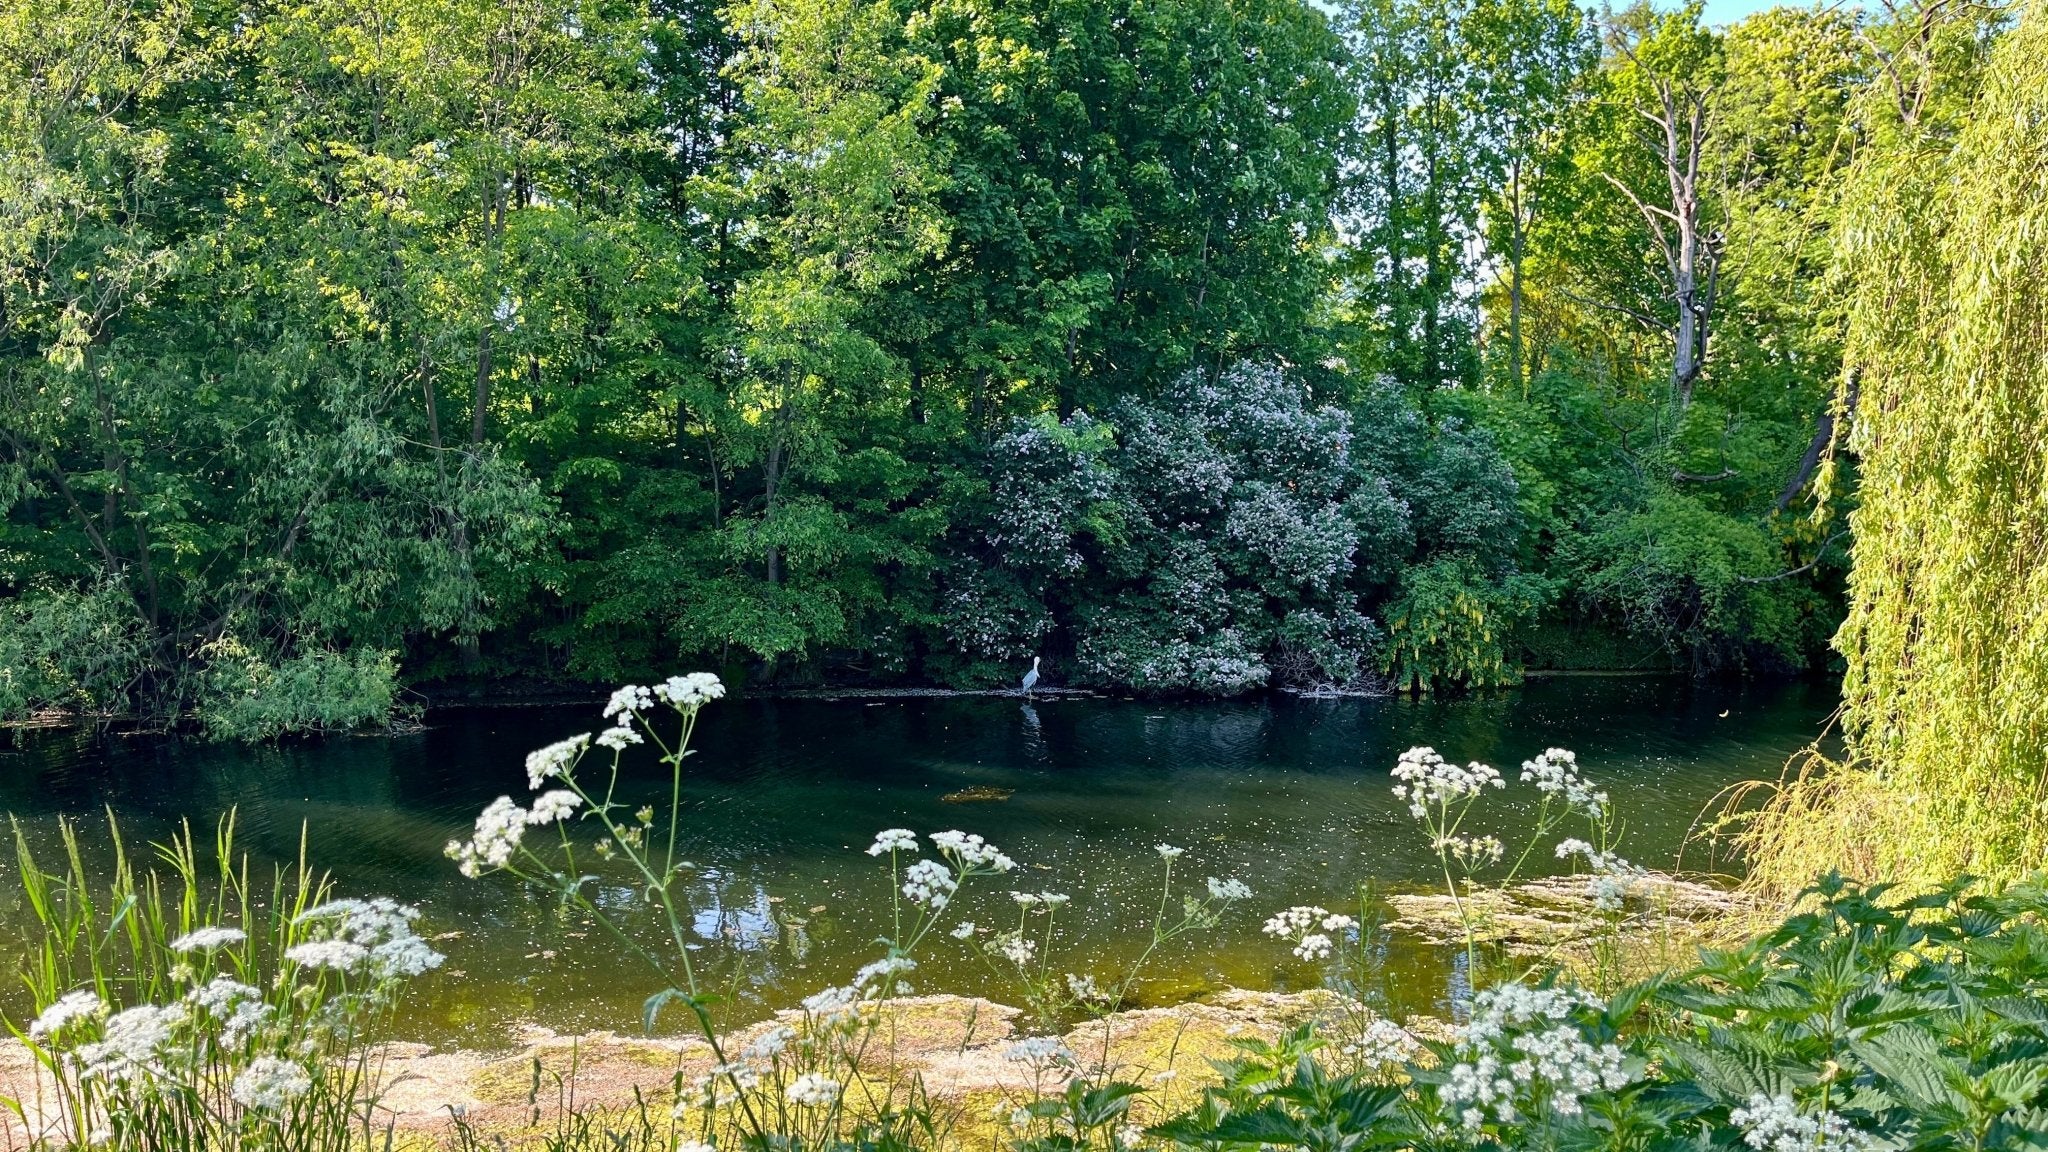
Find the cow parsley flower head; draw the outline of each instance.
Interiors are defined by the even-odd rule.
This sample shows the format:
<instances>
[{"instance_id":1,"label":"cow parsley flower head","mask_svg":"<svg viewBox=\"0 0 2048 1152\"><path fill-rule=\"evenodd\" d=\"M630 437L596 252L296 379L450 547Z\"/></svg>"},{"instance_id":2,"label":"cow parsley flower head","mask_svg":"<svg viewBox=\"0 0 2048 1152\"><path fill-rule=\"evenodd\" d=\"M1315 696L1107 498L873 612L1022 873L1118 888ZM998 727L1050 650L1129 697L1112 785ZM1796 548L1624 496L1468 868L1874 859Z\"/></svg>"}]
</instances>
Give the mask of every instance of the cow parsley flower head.
<instances>
[{"instance_id":1,"label":"cow parsley flower head","mask_svg":"<svg viewBox=\"0 0 2048 1152\"><path fill-rule=\"evenodd\" d=\"M1164 842L1154 845L1154 850L1166 861L1171 862L1184 854L1184 849Z\"/></svg>"},{"instance_id":2,"label":"cow parsley flower head","mask_svg":"<svg viewBox=\"0 0 2048 1152\"><path fill-rule=\"evenodd\" d=\"M581 798L572 791L556 789L548 791L536 797L525 821L530 825L538 826L550 824L567 819L573 815L582 802Z\"/></svg>"},{"instance_id":3,"label":"cow parsley flower head","mask_svg":"<svg viewBox=\"0 0 2048 1152\"><path fill-rule=\"evenodd\" d=\"M1829 1110L1803 1116L1791 1096L1754 1094L1744 1107L1731 1110L1730 1121L1743 1132L1744 1144L1758 1152L1864 1152L1873 1147L1872 1139Z\"/></svg>"},{"instance_id":4,"label":"cow parsley flower head","mask_svg":"<svg viewBox=\"0 0 2048 1152\"><path fill-rule=\"evenodd\" d=\"M1068 973L1064 978L1069 992L1078 1003L1105 1003L1111 998L1102 990L1093 976Z\"/></svg>"},{"instance_id":5,"label":"cow parsley flower head","mask_svg":"<svg viewBox=\"0 0 2048 1152\"><path fill-rule=\"evenodd\" d=\"M196 929L177 938L170 943L171 950L178 953L211 952L240 943L246 939L246 933L239 929L221 926L208 926Z\"/></svg>"},{"instance_id":6,"label":"cow parsley flower head","mask_svg":"<svg viewBox=\"0 0 2048 1152\"><path fill-rule=\"evenodd\" d=\"M1252 892L1248 885L1237 879L1220 879L1210 876L1207 880L1207 889L1212 899L1228 903L1250 898Z\"/></svg>"},{"instance_id":7,"label":"cow parsley flower head","mask_svg":"<svg viewBox=\"0 0 2048 1152\"><path fill-rule=\"evenodd\" d=\"M603 711L603 716L609 718L617 717L621 727L628 724L633 713L644 711L652 707L654 700L653 693L646 687L635 685L624 685L613 692Z\"/></svg>"},{"instance_id":8,"label":"cow parsley flower head","mask_svg":"<svg viewBox=\"0 0 2048 1152\"><path fill-rule=\"evenodd\" d=\"M1506 784L1495 769L1475 761L1463 767L1447 762L1429 746L1417 746L1400 755L1392 774L1399 781L1392 790L1394 796L1408 801L1411 815L1422 820L1428 808L1477 797L1486 787L1503 788Z\"/></svg>"},{"instance_id":9,"label":"cow parsley flower head","mask_svg":"<svg viewBox=\"0 0 2048 1152\"><path fill-rule=\"evenodd\" d=\"M1303 936L1292 952L1304 961L1317 961L1327 958L1333 952L1333 942L1329 936L1321 933L1311 933Z\"/></svg>"},{"instance_id":10,"label":"cow parsley flower head","mask_svg":"<svg viewBox=\"0 0 2048 1152\"><path fill-rule=\"evenodd\" d=\"M964 870L986 869L998 873L1009 872L1015 868L1014 861L994 846L986 843L981 836L968 834L955 830L932 833L931 839L935 847L942 853L958 861Z\"/></svg>"},{"instance_id":11,"label":"cow parsley flower head","mask_svg":"<svg viewBox=\"0 0 2048 1152\"><path fill-rule=\"evenodd\" d=\"M864 990L874 985L889 983L892 978L916 968L915 960L904 956L890 956L870 963L859 969L852 982L853 987Z\"/></svg>"},{"instance_id":12,"label":"cow parsley flower head","mask_svg":"<svg viewBox=\"0 0 2048 1152\"><path fill-rule=\"evenodd\" d=\"M99 1018L107 1012L107 1006L93 991L80 990L67 993L43 1010L27 1031L31 1039L40 1041L59 1038L67 1030L80 1022Z\"/></svg>"},{"instance_id":13,"label":"cow parsley flower head","mask_svg":"<svg viewBox=\"0 0 2048 1152\"><path fill-rule=\"evenodd\" d=\"M383 897L366 900L334 900L300 914L293 923L310 928L315 937L286 951L286 958L304 967L331 969L346 973L361 973L381 982L415 976L440 966L445 958L414 933L413 922L420 916L417 908Z\"/></svg>"},{"instance_id":14,"label":"cow parsley flower head","mask_svg":"<svg viewBox=\"0 0 2048 1152\"><path fill-rule=\"evenodd\" d=\"M1028 1064L1034 1067L1053 1066L1073 1066L1078 1060L1077 1055L1056 1037L1029 1037L1012 1043L1006 1049L1002 1057L1008 1062Z\"/></svg>"},{"instance_id":15,"label":"cow parsley flower head","mask_svg":"<svg viewBox=\"0 0 2048 1152\"><path fill-rule=\"evenodd\" d=\"M680 709L690 710L725 696L725 689L719 678L713 674L700 672L673 676L650 690L655 699L663 700Z\"/></svg>"},{"instance_id":16,"label":"cow parsley flower head","mask_svg":"<svg viewBox=\"0 0 2048 1152\"><path fill-rule=\"evenodd\" d=\"M1581 1114L1585 1095L1618 1089L1633 1081L1617 1044L1591 1041L1581 1023L1582 1013L1599 1005L1598 999L1578 990L1507 984L1484 990L1474 998L1472 1019L1462 1030L1447 1081L1437 1089L1447 1110L1459 1116L1466 1130L1476 1132L1489 1118L1511 1125L1525 1118L1524 1110L1540 1099L1559 1116Z\"/></svg>"},{"instance_id":17,"label":"cow parsley flower head","mask_svg":"<svg viewBox=\"0 0 2048 1152\"><path fill-rule=\"evenodd\" d=\"M207 984L193 989L185 996L185 1002L197 1009L207 1019L220 1027L223 1041L231 1048L238 1048L272 1018L273 1008L263 1002L261 990L225 976L217 976Z\"/></svg>"},{"instance_id":18,"label":"cow parsley flower head","mask_svg":"<svg viewBox=\"0 0 2048 1152\"><path fill-rule=\"evenodd\" d=\"M581 733L538 749L527 756L526 763L530 789L538 791L546 780L564 775L574 764L591 742L591 733Z\"/></svg>"},{"instance_id":19,"label":"cow parsley flower head","mask_svg":"<svg viewBox=\"0 0 2048 1152\"><path fill-rule=\"evenodd\" d=\"M804 1010L819 1025L831 1025L851 1017L860 1003L861 997L860 989L853 987L830 987L805 998L801 1003Z\"/></svg>"},{"instance_id":20,"label":"cow parsley flower head","mask_svg":"<svg viewBox=\"0 0 2048 1152\"><path fill-rule=\"evenodd\" d=\"M837 1081L817 1073L805 1073L792 1082L785 1091L785 1096L792 1104L808 1107L828 1107L837 1100L841 1091L841 1085Z\"/></svg>"},{"instance_id":21,"label":"cow parsley flower head","mask_svg":"<svg viewBox=\"0 0 2048 1152\"><path fill-rule=\"evenodd\" d=\"M1609 797L1605 791L1597 790L1581 775L1574 752L1559 748L1550 748L1522 765L1520 780L1534 784L1538 791L1548 796L1561 796L1569 807L1584 812L1597 821L1606 813Z\"/></svg>"},{"instance_id":22,"label":"cow parsley flower head","mask_svg":"<svg viewBox=\"0 0 2048 1152\"><path fill-rule=\"evenodd\" d=\"M500 796L483 810L476 822L474 835L468 842L449 841L444 854L457 862L460 871L465 877L476 878L485 871L505 866L522 840L529 814L505 796Z\"/></svg>"},{"instance_id":23,"label":"cow parsley flower head","mask_svg":"<svg viewBox=\"0 0 2048 1152\"><path fill-rule=\"evenodd\" d=\"M597 745L619 753L629 746L642 744L645 740L637 729L622 725L608 728L596 736L594 741ZM630 722L630 715L621 716Z\"/></svg>"},{"instance_id":24,"label":"cow parsley flower head","mask_svg":"<svg viewBox=\"0 0 2048 1152\"><path fill-rule=\"evenodd\" d=\"M259 1112L279 1112L311 1088L311 1077L299 1064L274 1056L265 1055L255 1058L233 1081L230 1092L234 1100L245 1108Z\"/></svg>"},{"instance_id":25,"label":"cow parsley flower head","mask_svg":"<svg viewBox=\"0 0 2048 1152\"><path fill-rule=\"evenodd\" d=\"M103 1027L100 1041L79 1046L76 1054L81 1078L121 1082L159 1072L163 1067L162 1051L189 1018L187 1008L181 1004L167 1006L143 1005L122 1010L108 1018Z\"/></svg>"},{"instance_id":26,"label":"cow parsley flower head","mask_svg":"<svg viewBox=\"0 0 2048 1152\"><path fill-rule=\"evenodd\" d=\"M1648 877L1648 870L1613 853L1599 851L1586 841L1568 838L1558 845L1556 851L1560 860L1583 856L1589 870L1585 892L1598 912L1620 912L1630 894Z\"/></svg>"},{"instance_id":27,"label":"cow parsley flower head","mask_svg":"<svg viewBox=\"0 0 2048 1152\"><path fill-rule=\"evenodd\" d=\"M916 836L910 829L894 828L884 830L876 835L872 844L866 851L869 856L878 856L892 852L905 851L914 852L918 850L918 841Z\"/></svg>"},{"instance_id":28,"label":"cow parsley flower head","mask_svg":"<svg viewBox=\"0 0 2048 1152\"><path fill-rule=\"evenodd\" d=\"M746 1046L741 1053L742 1059L754 1063L764 1063L772 1060L784 1052L796 1037L795 1031L788 1026L778 1025L770 1028Z\"/></svg>"},{"instance_id":29,"label":"cow parsley flower head","mask_svg":"<svg viewBox=\"0 0 2048 1152\"><path fill-rule=\"evenodd\" d=\"M944 908L958 887L958 879L950 868L938 861L919 860L905 870L902 894L914 903L936 910Z\"/></svg>"},{"instance_id":30,"label":"cow parsley flower head","mask_svg":"<svg viewBox=\"0 0 2048 1152\"><path fill-rule=\"evenodd\" d=\"M1293 906L1268 919L1262 928L1264 934L1291 939L1329 915L1326 909L1315 906Z\"/></svg>"},{"instance_id":31,"label":"cow parsley flower head","mask_svg":"<svg viewBox=\"0 0 2048 1152\"><path fill-rule=\"evenodd\" d=\"M990 951L1005 958L1020 968L1027 966L1035 959L1037 943L1013 930L993 936L984 947Z\"/></svg>"},{"instance_id":32,"label":"cow parsley flower head","mask_svg":"<svg viewBox=\"0 0 2048 1152\"><path fill-rule=\"evenodd\" d=\"M963 921L954 928L949 934L955 940L965 940L974 936L978 930L976 925L972 922Z\"/></svg>"},{"instance_id":33,"label":"cow parsley flower head","mask_svg":"<svg viewBox=\"0 0 2048 1152\"><path fill-rule=\"evenodd\" d=\"M1424 1046L1407 1030L1385 1018L1374 1018L1356 1040L1345 1045L1343 1051L1368 1065L1379 1067L1405 1064L1421 1054Z\"/></svg>"}]
</instances>

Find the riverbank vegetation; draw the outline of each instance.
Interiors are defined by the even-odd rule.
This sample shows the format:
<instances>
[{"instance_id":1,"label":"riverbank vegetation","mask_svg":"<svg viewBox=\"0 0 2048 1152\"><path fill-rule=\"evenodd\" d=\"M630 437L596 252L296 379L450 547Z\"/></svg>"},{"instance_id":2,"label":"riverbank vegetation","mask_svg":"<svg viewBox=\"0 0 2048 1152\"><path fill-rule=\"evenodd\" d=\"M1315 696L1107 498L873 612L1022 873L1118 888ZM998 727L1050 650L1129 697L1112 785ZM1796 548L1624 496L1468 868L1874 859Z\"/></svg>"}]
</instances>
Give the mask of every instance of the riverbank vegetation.
<instances>
[{"instance_id":1,"label":"riverbank vegetation","mask_svg":"<svg viewBox=\"0 0 2048 1152\"><path fill-rule=\"evenodd\" d=\"M1912 2L1887 11L1777 9L1711 29L1696 8L1589 13L1549 0L1173 0L1168 5L658 0L414 0L227 9L150 0L9 0L0 31L0 708L184 718L231 737L374 724L416 688L606 681L692 659L754 681L999 684L1043 654L1049 683L1224 694L1264 685L1490 686L1533 664L1746 672L1823 667L1839 619L1860 442L1841 443L1860 392L1841 386L1844 343L1871 340L1851 292L1890 282L1856 232L1876 173L1907 170L1967 120L1982 63L2009 20L1995 8Z\"/></svg>"},{"instance_id":2,"label":"riverbank vegetation","mask_svg":"<svg viewBox=\"0 0 2048 1152\"><path fill-rule=\"evenodd\" d=\"M1818 862L1924 884L1959 871L2012 880L2048 862L2048 714L2042 701L2048 678L2040 611L2048 583L2041 553L2048 307L2037 287L2048 268L2048 162L2037 126L2048 114L2048 21L2037 10L1994 44L1930 30L1916 52L1948 64L1949 83L1902 87L1880 122L1890 144L1862 155L1848 180L1842 299L1846 348L1845 395L1859 406L1848 448L1860 456L1863 479L1852 521L1857 540L1848 616L1837 642L1848 663L1843 695L1848 764L1818 763L1778 793L1751 837L1762 880L1788 891Z\"/></svg>"},{"instance_id":3,"label":"riverbank vegetation","mask_svg":"<svg viewBox=\"0 0 2048 1152\"><path fill-rule=\"evenodd\" d=\"M1425 747L1402 755L1392 786L1437 854L1465 935L1454 1021L1392 1021L1378 1010L1373 970L1385 931L1368 899L1354 914L1259 896L1234 878L1187 879L1198 852L1157 844L1161 890L1150 946L1119 972L1061 950L1052 927L1072 893L997 889L1028 875L1000 848L961 831L882 830L866 850L887 877L877 896L891 927L873 963L758 1024L728 955L693 941L673 848L691 729L724 686L698 673L613 694L603 728L539 748L527 758L529 800L496 799L447 854L476 883L519 883L534 899L570 905L611 935L651 991L638 1026L648 1034L694 1033L661 1088L623 1109L578 1108L571 1089L549 1114L536 1058L526 1124L484 1129L457 1111L443 1129L406 1134L423 1147L693 1152L714 1148L923 1149L992 1146L1020 1152L1297 1148L1560 1148L1975 1149L2035 1147L2048 1124L2047 894L2035 883L1978 891L1966 880L1918 895L1826 877L1802 895L1801 910L1751 940L1641 981L1611 962L1647 877L1616 853L1620 824L1605 793L1569 751L1551 748L1525 763L1514 786L1487 764L1452 765ZM406 983L439 968L441 957L414 931L419 912L387 900L338 900L303 865L258 892L224 832L205 866L189 835L164 848L158 868L118 867L104 895L67 835L67 865L51 874L20 847L21 879L40 935L29 979L34 1014L12 1025L40 1069L14 1113L35 1146L264 1149L396 1147L375 1055ZM1144 970L1256 899L1272 910L1263 930L1325 970L1325 985L1285 1033L1239 1040L1208 1069L1176 1070L1186 1022L1173 1031L1161 1074L1133 1077L1133 1018L1122 1013ZM1025 1011L998 1014L1024 1030L1002 1048L1003 1086L971 1101L937 1094L898 1054L899 1031L922 1009L911 984L981 963L1013 979ZM1488 948L1477 895L1519 872L1534 851L1582 864L1591 968ZM1545 815L1520 853L1485 832L1494 793L1528 789ZM621 790L620 754L652 743L670 774L665 798Z\"/></svg>"}]
</instances>

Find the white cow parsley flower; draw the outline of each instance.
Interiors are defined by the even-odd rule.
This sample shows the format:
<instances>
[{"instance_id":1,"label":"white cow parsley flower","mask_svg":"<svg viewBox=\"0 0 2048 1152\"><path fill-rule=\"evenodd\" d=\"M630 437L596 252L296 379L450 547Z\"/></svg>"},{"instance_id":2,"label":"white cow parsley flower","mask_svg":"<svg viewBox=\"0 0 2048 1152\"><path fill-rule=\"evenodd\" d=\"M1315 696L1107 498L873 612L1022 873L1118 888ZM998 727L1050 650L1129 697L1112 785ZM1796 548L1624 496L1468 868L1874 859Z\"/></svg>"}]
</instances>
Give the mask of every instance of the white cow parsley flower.
<instances>
[{"instance_id":1,"label":"white cow parsley flower","mask_svg":"<svg viewBox=\"0 0 2048 1152\"><path fill-rule=\"evenodd\" d=\"M837 1081L816 1073L806 1073L791 1083L786 1090L785 1097L793 1104L809 1107L826 1107L835 1102L840 1095L841 1085Z\"/></svg>"},{"instance_id":2,"label":"white cow parsley flower","mask_svg":"<svg viewBox=\"0 0 2048 1152\"><path fill-rule=\"evenodd\" d=\"M1014 861L994 846L986 843L981 836L963 833L956 829L932 834L931 839L935 847L944 854L957 860L964 870L985 869L1003 874L1014 869Z\"/></svg>"},{"instance_id":3,"label":"white cow parsley flower","mask_svg":"<svg viewBox=\"0 0 2048 1152\"><path fill-rule=\"evenodd\" d=\"M582 733L546 746L529 754L526 763L530 789L537 791L547 779L558 777L568 771L591 742L591 733Z\"/></svg>"},{"instance_id":4,"label":"white cow parsley flower","mask_svg":"<svg viewBox=\"0 0 2048 1152\"><path fill-rule=\"evenodd\" d=\"M872 844L866 851L869 856L877 856L898 851L907 851L914 852L918 850L918 839L910 829L894 828L884 830L876 835Z\"/></svg>"},{"instance_id":5,"label":"white cow parsley flower","mask_svg":"<svg viewBox=\"0 0 2048 1152\"><path fill-rule=\"evenodd\" d=\"M1395 797L1409 801L1410 814L1421 820L1429 807L1471 799L1487 787L1502 788L1506 785L1495 769L1475 761L1464 767L1448 763L1431 748L1419 745L1402 754L1393 770L1394 777L1399 781L1392 790Z\"/></svg>"},{"instance_id":6,"label":"white cow parsley flower","mask_svg":"<svg viewBox=\"0 0 2048 1152\"><path fill-rule=\"evenodd\" d=\"M679 709L695 709L705 703L724 697L726 688L715 674L699 672L669 677L666 681L651 688L654 697L668 702Z\"/></svg>"},{"instance_id":7,"label":"white cow parsley flower","mask_svg":"<svg viewBox=\"0 0 2048 1152\"><path fill-rule=\"evenodd\" d=\"M1533 783L1539 792L1562 797L1570 807L1584 812L1596 821L1606 813L1609 798L1607 793L1596 789L1581 775L1573 752L1559 748L1551 748L1522 765L1520 780Z\"/></svg>"},{"instance_id":8,"label":"white cow parsley flower","mask_svg":"<svg viewBox=\"0 0 2048 1152\"><path fill-rule=\"evenodd\" d=\"M500 868L507 864L520 843L527 825L528 813L505 796L500 796L485 808L476 821L474 836L467 842L449 841L444 854L457 862L459 870L465 877L476 878L486 870Z\"/></svg>"},{"instance_id":9,"label":"white cow parsley flower","mask_svg":"<svg viewBox=\"0 0 2048 1152\"><path fill-rule=\"evenodd\" d=\"M1783 1095L1772 1097L1757 1093L1750 1097L1745 1107L1731 1110L1730 1121L1743 1132L1745 1145L1760 1152L1865 1152L1874 1146L1870 1136L1854 1128L1832 1111L1822 1111L1812 1115L1802 1115L1793 1099Z\"/></svg>"},{"instance_id":10,"label":"white cow parsley flower","mask_svg":"<svg viewBox=\"0 0 2048 1152\"><path fill-rule=\"evenodd\" d=\"M935 909L944 908L958 887L959 880L945 864L930 860L919 860L905 870L902 894L915 903Z\"/></svg>"},{"instance_id":11,"label":"white cow parsley flower","mask_svg":"<svg viewBox=\"0 0 2048 1152\"><path fill-rule=\"evenodd\" d=\"M220 926L208 926L196 929L177 938L170 943L171 950L178 953L209 952L240 943L246 939L246 933L239 929Z\"/></svg>"},{"instance_id":12,"label":"white cow parsley flower","mask_svg":"<svg viewBox=\"0 0 2048 1152\"><path fill-rule=\"evenodd\" d=\"M57 1038L72 1026L82 1021L99 1018L107 1012L107 1005L92 991L80 990L67 993L43 1010L28 1029L29 1038L38 1041Z\"/></svg>"},{"instance_id":13,"label":"white cow parsley flower","mask_svg":"<svg viewBox=\"0 0 2048 1152\"><path fill-rule=\"evenodd\" d=\"M536 797L526 819L528 825L541 826L568 819L582 803L581 798L572 791L558 789L548 791Z\"/></svg>"},{"instance_id":14,"label":"white cow parsley flower","mask_svg":"<svg viewBox=\"0 0 2048 1152\"><path fill-rule=\"evenodd\" d=\"M273 1056L258 1056L234 1079L230 1092L233 1099L244 1107L259 1112L278 1112L311 1089L311 1078L299 1064Z\"/></svg>"}]
</instances>

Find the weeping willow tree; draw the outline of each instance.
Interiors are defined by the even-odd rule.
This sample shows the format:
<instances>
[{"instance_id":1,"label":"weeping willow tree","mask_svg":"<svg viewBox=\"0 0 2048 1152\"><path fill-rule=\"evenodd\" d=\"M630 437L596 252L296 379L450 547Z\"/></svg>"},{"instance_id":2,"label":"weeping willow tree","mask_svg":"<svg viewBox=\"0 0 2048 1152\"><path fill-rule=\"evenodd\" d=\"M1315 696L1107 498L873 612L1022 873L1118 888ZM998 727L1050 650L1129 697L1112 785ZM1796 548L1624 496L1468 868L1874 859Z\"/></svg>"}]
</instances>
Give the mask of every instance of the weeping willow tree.
<instances>
[{"instance_id":1,"label":"weeping willow tree","mask_svg":"<svg viewBox=\"0 0 2048 1152\"><path fill-rule=\"evenodd\" d=\"M1997 18L1900 27L1877 45L1890 56L1872 93L1874 130L1848 191L1839 243L1840 298L1845 306L1845 383L1838 405L1855 405L1849 444L1861 463L1850 611L1836 641L1846 660L1843 719L1849 757L1804 773L1778 792L1749 833L1758 880L1771 887L1797 886L1826 866L1870 877L1926 882L1962 872L2007 879L2048 865L2048 0L2034 0L2007 31Z\"/></svg>"}]
</instances>

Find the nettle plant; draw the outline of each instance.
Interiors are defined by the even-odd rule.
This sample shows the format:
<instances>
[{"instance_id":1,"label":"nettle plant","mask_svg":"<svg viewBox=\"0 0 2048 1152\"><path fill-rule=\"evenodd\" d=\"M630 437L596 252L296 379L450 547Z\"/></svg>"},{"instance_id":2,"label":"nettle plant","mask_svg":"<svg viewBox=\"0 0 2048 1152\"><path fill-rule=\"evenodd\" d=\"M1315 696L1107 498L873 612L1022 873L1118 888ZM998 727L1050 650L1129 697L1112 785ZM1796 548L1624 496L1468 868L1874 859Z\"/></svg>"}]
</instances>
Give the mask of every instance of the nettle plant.
<instances>
[{"instance_id":1,"label":"nettle plant","mask_svg":"<svg viewBox=\"0 0 2048 1152\"><path fill-rule=\"evenodd\" d=\"M1967 878L1936 892L1910 895L1827 876L1797 899L1798 913L1742 948L1704 952L1698 966L1597 996L1555 966L1476 990L1448 1038L1423 1039L1366 1011L1335 1011L1273 1043L1246 1041L1198 1107L1150 1130L1154 1137L1197 1149L1553 1149L1922 1152L2048 1147L2048 889L2039 881L1977 893ZM1587 837L1560 840L1554 854L1585 866L1588 911L1601 935L1618 942L1623 907L1648 874L1615 854L1620 832L1607 795L1586 780L1571 752L1553 748L1523 765L1522 779L1541 792L1535 836L1507 873L1510 881L1544 840L1574 818L1586 821ZM1507 785L1485 764L1450 765L1428 747L1401 756L1395 791L1430 838L1465 923L1468 957L1478 930L1468 900L1475 876L1505 856L1498 842L1465 829L1478 797ZM1340 1002L1355 1000L1353 968L1371 949L1358 946L1371 927L1311 906L1278 913L1265 931L1296 943L1297 956L1324 960Z\"/></svg>"},{"instance_id":2,"label":"nettle plant","mask_svg":"<svg viewBox=\"0 0 2048 1152\"><path fill-rule=\"evenodd\" d=\"M161 866L137 869L113 826L111 879L96 883L71 823L60 824L64 867L45 872L18 824L14 840L25 903L33 918L30 950L21 971L37 1012L25 1025L5 1022L40 1070L35 1091L4 1102L35 1147L87 1146L124 1152L209 1148L325 1152L369 1146L376 1135L377 1056L384 1028L407 985L444 959L413 931L417 910L387 899L332 899L327 880L304 867L274 873L267 888L252 888L245 861L235 856L232 821L223 821L206 867L188 830L155 849Z\"/></svg>"},{"instance_id":3,"label":"nettle plant","mask_svg":"<svg viewBox=\"0 0 2048 1152\"><path fill-rule=\"evenodd\" d=\"M880 831L866 852L889 863L886 927L876 959L740 1044L722 1029L713 1011L721 996L693 958L687 865L677 856L684 764L700 709L725 694L717 677L700 673L615 691L604 711L613 726L542 747L526 760L532 798L525 807L501 796L481 812L470 840L450 842L446 852L471 878L503 872L548 891L598 924L640 961L659 988L646 1000L642 1026L652 1033L665 1006L686 1008L716 1062L708 1074L677 1085L670 1128L652 1142L694 1152L725 1142L763 1149L843 1147L935 1147L945 1141L947 1120L930 1106L921 1083L874 1072L890 1062L892 1003L915 994L911 976L935 946L956 947L1014 983L1039 1024L1048 1030L1076 1015L1106 1015L1122 1005L1144 965L1170 940L1217 925L1227 907L1251 895L1241 881L1209 877L1202 891L1175 896L1173 867L1183 850L1162 843L1162 893L1149 948L1117 977L1068 971L1052 962L1052 923L1070 897L1056 892L1009 892L1017 917L1013 927L959 918L967 891L1017 871L1013 858L979 836L951 829L922 836L904 827ZM1104 1146L1126 1146L1139 1138L1128 1111L1143 1089L1114 1081L1105 1035L1104 1055L1090 1063L1051 1034L1020 1039L1003 1053L1025 1082L1008 1116L1018 1144L1095 1139ZM650 744L670 773L665 819L619 794L624 751ZM633 876L643 918L595 901L591 860ZM652 919L659 944L645 944L635 919ZM610 753L595 772L586 766L593 749ZM676 722L671 738L658 722L665 714Z\"/></svg>"}]
</instances>

